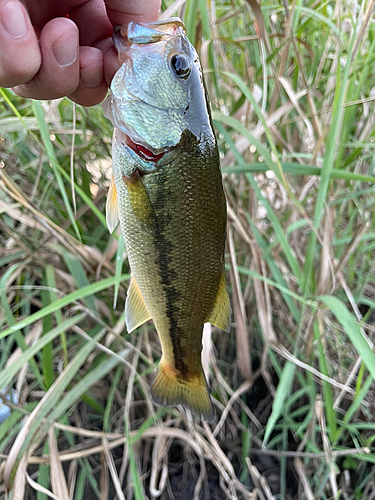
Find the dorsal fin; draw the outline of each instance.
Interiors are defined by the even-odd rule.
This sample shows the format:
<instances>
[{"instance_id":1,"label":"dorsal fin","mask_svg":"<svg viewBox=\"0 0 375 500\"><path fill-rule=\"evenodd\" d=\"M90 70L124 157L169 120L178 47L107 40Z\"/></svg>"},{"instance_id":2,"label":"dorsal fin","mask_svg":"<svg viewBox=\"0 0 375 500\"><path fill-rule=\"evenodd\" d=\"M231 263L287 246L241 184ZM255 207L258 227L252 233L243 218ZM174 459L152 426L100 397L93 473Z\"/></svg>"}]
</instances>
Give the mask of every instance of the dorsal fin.
<instances>
[{"instance_id":1,"label":"dorsal fin","mask_svg":"<svg viewBox=\"0 0 375 500\"><path fill-rule=\"evenodd\" d=\"M230 328L231 310L229 298L226 286L226 282L224 273L221 278L219 287L213 310L206 321L218 327L227 332L229 332Z\"/></svg>"},{"instance_id":2,"label":"dorsal fin","mask_svg":"<svg viewBox=\"0 0 375 500\"><path fill-rule=\"evenodd\" d=\"M112 176L111 182L108 194L106 206L106 220L108 228L110 233L112 233L119 221L118 207L117 192L115 184L114 177Z\"/></svg>"},{"instance_id":3,"label":"dorsal fin","mask_svg":"<svg viewBox=\"0 0 375 500\"><path fill-rule=\"evenodd\" d=\"M150 319L151 317L138 285L133 275L130 284L127 295L125 307L125 316L126 326L129 334L130 333L137 328Z\"/></svg>"}]
</instances>

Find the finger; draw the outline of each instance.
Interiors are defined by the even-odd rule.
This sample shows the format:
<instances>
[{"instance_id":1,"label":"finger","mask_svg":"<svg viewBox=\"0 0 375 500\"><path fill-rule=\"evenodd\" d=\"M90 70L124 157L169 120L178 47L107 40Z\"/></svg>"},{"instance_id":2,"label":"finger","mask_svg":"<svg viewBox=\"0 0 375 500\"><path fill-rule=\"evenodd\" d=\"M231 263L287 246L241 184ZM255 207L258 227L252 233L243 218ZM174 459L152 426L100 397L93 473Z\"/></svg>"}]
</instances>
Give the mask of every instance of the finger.
<instances>
[{"instance_id":1,"label":"finger","mask_svg":"<svg viewBox=\"0 0 375 500\"><path fill-rule=\"evenodd\" d=\"M0 0L0 86L7 87L22 84L32 79L39 69L41 62L41 55L37 40L27 12L22 4L17 0Z\"/></svg>"},{"instance_id":2,"label":"finger","mask_svg":"<svg viewBox=\"0 0 375 500\"><path fill-rule=\"evenodd\" d=\"M120 66L119 62L118 61L118 57L117 52L113 46L105 53L104 60L104 68L105 80L107 83L108 87L109 87L115 74L119 68Z\"/></svg>"},{"instance_id":3,"label":"finger","mask_svg":"<svg viewBox=\"0 0 375 500\"><path fill-rule=\"evenodd\" d=\"M161 5L161 0L140 0L136 1L130 0L105 0L108 17L112 24L113 25L123 25L129 23L130 21L143 22L150 22L155 21L159 18L159 14Z\"/></svg>"},{"instance_id":4,"label":"finger","mask_svg":"<svg viewBox=\"0 0 375 500\"><path fill-rule=\"evenodd\" d=\"M78 31L74 22L66 18L56 18L47 23L43 29L40 36L40 45L42 56L42 63L38 72L35 77L24 85L12 89L20 96L38 99L53 99L62 97L70 94L75 91L79 83Z\"/></svg>"},{"instance_id":5,"label":"finger","mask_svg":"<svg viewBox=\"0 0 375 500\"><path fill-rule=\"evenodd\" d=\"M102 51L96 48L84 46L80 48L79 56L80 66L80 81L77 89L70 95L68 97L79 104L85 106L92 106L101 102L106 96L108 88L104 79L104 70L103 66L104 62L104 57Z\"/></svg>"},{"instance_id":6,"label":"finger","mask_svg":"<svg viewBox=\"0 0 375 500\"><path fill-rule=\"evenodd\" d=\"M112 35L113 28L108 19L106 9L103 0L90 0L69 11L69 18L75 22L79 29L80 45L83 46L96 46L101 41L106 38L110 38Z\"/></svg>"}]
</instances>

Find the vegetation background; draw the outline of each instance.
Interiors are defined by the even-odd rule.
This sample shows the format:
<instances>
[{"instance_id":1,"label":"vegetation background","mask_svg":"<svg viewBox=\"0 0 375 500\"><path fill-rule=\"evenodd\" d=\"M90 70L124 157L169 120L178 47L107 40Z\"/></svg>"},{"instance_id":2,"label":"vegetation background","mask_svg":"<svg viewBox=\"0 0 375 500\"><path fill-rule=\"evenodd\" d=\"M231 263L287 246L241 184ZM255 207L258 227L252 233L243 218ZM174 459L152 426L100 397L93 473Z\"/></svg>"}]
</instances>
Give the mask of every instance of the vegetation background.
<instances>
[{"instance_id":1,"label":"vegetation background","mask_svg":"<svg viewBox=\"0 0 375 500\"><path fill-rule=\"evenodd\" d=\"M198 421L182 410L154 408L148 390L161 349L152 323L128 336L124 326L124 303L130 276L121 234L108 234L104 213L111 163L111 124L104 118L101 106L85 110L66 99L50 102L32 102L0 88L0 390L9 416L0 424L0 498L24 499L227 499L318 499L367 500L375 498L375 356L373 351L375 295L375 154L375 34L374 1L291 1L257 2L253 0L180 0L163 2L163 17L179 14L186 24L188 35L199 51L206 76L220 149L228 207L227 274L233 312L233 324L230 334L205 326L204 358L217 415L212 425Z\"/></svg>"}]
</instances>

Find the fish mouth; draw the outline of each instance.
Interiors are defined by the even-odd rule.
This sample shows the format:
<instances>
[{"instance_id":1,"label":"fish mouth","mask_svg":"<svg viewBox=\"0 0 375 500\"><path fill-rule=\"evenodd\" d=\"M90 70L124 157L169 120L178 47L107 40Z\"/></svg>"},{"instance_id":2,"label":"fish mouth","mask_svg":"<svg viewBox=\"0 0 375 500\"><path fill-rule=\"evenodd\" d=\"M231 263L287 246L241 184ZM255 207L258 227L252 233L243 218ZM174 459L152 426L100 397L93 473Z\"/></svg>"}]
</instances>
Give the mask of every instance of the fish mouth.
<instances>
[{"instance_id":1,"label":"fish mouth","mask_svg":"<svg viewBox=\"0 0 375 500\"><path fill-rule=\"evenodd\" d=\"M126 146L127 146L144 161L149 162L157 163L161 160L167 151L167 150L158 151L154 151L150 146L144 143L140 144L137 142L133 141L129 135L126 135Z\"/></svg>"},{"instance_id":2,"label":"fish mouth","mask_svg":"<svg viewBox=\"0 0 375 500\"><path fill-rule=\"evenodd\" d=\"M181 152L181 151L187 147L191 135L187 129L181 135L180 140L177 144L164 147L165 148L155 149L147 143L136 133L132 134L129 130L130 127L126 127L127 130L122 129L123 136L122 143L133 155L135 154L145 166L145 163L150 166L145 169L148 170L153 171L159 167L165 166L173 161Z\"/></svg>"}]
</instances>

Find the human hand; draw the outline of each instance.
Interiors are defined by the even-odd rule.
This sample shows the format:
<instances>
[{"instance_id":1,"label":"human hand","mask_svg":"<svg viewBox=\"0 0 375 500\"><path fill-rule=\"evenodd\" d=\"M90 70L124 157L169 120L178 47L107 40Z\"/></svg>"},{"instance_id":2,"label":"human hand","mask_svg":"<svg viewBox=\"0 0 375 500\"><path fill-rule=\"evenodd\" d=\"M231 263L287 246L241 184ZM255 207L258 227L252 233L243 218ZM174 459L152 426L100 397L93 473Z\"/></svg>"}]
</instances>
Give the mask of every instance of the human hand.
<instances>
[{"instance_id":1,"label":"human hand","mask_svg":"<svg viewBox=\"0 0 375 500\"><path fill-rule=\"evenodd\" d=\"M119 67L115 50L111 39L113 26L126 24L131 21L150 22L158 19L161 0L0 0L0 86L13 88L14 92L23 97L39 99L53 99L65 96L82 105L91 107L104 99L113 76Z\"/></svg>"}]
</instances>

